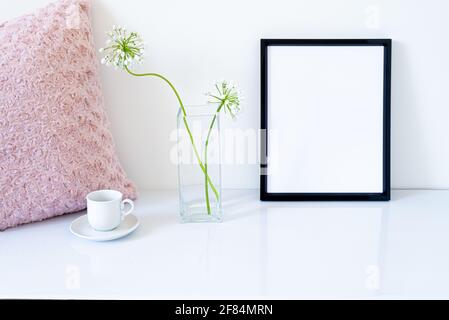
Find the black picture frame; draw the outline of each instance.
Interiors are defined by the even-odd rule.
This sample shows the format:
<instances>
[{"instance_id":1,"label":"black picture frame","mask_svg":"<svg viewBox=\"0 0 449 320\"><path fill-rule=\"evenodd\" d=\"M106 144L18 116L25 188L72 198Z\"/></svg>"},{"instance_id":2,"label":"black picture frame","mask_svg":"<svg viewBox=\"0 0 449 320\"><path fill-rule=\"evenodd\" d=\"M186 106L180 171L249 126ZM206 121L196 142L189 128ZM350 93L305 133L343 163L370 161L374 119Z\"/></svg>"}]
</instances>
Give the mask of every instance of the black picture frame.
<instances>
[{"instance_id":1,"label":"black picture frame","mask_svg":"<svg viewBox=\"0 0 449 320\"><path fill-rule=\"evenodd\" d=\"M262 134L261 145L260 188L260 197L261 201L389 201L391 198L391 184L390 180L391 170L390 160L391 154L391 72L392 39L261 39L261 130ZM268 73L268 48L272 46L381 46L384 48L383 93L383 190L381 193L295 193L288 192L284 193L271 193L267 190L269 175L267 175L268 166L267 161L268 156L267 152L270 141L266 132L270 129L268 115L268 80L270 76Z\"/></svg>"}]
</instances>

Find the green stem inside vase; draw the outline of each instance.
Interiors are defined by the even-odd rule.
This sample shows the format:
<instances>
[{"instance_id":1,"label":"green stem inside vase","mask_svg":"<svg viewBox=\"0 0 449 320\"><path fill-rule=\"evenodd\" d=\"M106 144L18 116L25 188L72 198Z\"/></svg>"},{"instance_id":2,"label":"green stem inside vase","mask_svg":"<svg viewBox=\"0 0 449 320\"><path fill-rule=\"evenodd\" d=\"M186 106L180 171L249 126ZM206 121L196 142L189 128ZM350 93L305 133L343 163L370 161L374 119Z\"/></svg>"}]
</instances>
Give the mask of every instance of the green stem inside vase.
<instances>
[{"instance_id":1,"label":"green stem inside vase","mask_svg":"<svg viewBox=\"0 0 449 320\"><path fill-rule=\"evenodd\" d=\"M209 129L206 140L205 144L204 161L205 171L205 176L207 177L208 175L208 148L211 135L214 126L217 119L217 117L224 105L224 100L220 105L215 115L214 116L210 126ZM208 215L211 215L210 201L209 196L209 186L208 179L206 177L205 181L205 190L206 202L208 213Z\"/></svg>"},{"instance_id":2,"label":"green stem inside vase","mask_svg":"<svg viewBox=\"0 0 449 320\"><path fill-rule=\"evenodd\" d=\"M126 65L125 70L131 75L138 77L156 77L161 79L167 83L171 88L175 94L178 101L183 114L183 121L187 131L196 157L199 165L205 176L205 180L210 186L214 193L218 202L220 196L216 188L212 182L207 172L207 167L203 163L199 154L198 150L194 141L193 135L188 124L186 117L187 117L187 113L185 109L184 105L179 94L174 86L168 79L161 75L156 73L148 73L140 74L132 72ZM210 208L210 202L209 205Z\"/></svg>"}]
</instances>

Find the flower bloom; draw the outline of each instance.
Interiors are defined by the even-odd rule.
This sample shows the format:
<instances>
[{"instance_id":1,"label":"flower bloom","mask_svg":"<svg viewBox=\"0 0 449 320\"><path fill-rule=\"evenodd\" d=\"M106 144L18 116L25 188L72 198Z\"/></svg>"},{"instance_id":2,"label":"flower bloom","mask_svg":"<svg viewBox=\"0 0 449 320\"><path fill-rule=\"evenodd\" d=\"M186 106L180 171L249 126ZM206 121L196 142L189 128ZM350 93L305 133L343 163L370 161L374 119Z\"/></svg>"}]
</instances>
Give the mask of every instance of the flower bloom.
<instances>
[{"instance_id":1,"label":"flower bloom","mask_svg":"<svg viewBox=\"0 0 449 320\"><path fill-rule=\"evenodd\" d=\"M123 26L113 26L113 30L107 33L108 37L106 48L101 48L100 51L105 54L104 58L101 60L102 64L111 65L117 68L124 69L136 63L142 63L144 54L144 44L142 39L138 33L134 32L128 32Z\"/></svg>"},{"instance_id":2,"label":"flower bloom","mask_svg":"<svg viewBox=\"0 0 449 320\"><path fill-rule=\"evenodd\" d=\"M232 118L236 118L237 114L241 111L241 103L243 99L242 93L235 84L231 81L222 80L215 83L215 93L210 92L206 93L206 96L209 97L209 103L213 103L221 105L225 112L230 114Z\"/></svg>"}]
</instances>

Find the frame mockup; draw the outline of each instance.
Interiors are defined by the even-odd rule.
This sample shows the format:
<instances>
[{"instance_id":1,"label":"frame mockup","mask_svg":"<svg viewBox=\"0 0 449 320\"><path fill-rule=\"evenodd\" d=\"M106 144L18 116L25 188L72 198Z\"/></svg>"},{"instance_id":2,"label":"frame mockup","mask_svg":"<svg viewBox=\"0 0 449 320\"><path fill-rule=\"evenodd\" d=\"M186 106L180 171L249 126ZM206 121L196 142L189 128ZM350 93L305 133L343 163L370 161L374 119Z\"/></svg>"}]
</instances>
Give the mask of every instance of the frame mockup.
<instances>
[{"instance_id":1,"label":"frame mockup","mask_svg":"<svg viewBox=\"0 0 449 320\"><path fill-rule=\"evenodd\" d=\"M264 201L390 201L390 145L391 57L392 43L391 39L347 40L301 40L261 39L261 127L262 131L261 156L260 198Z\"/></svg>"}]
</instances>

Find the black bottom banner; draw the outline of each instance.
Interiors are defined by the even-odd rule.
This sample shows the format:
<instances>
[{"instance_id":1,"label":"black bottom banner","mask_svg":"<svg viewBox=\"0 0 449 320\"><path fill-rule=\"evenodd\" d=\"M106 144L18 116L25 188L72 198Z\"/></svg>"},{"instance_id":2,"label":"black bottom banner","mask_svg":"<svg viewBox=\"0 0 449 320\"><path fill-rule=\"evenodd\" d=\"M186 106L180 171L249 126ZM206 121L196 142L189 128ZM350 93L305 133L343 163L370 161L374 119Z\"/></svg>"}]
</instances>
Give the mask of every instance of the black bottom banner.
<instances>
[{"instance_id":1,"label":"black bottom banner","mask_svg":"<svg viewBox=\"0 0 449 320\"><path fill-rule=\"evenodd\" d=\"M442 301L382 301L378 300L370 301L297 301L274 300L266 301L261 300L247 301L203 301L199 300L183 301L161 301L157 300L141 301L66 300L2 300L0 306L4 309L14 310L16 317L27 311L44 315L46 320L54 315L60 319L68 316L83 319L98 316L105 320L108 315L125 319L174 319L178 320L189 319L288 319L304 319L328 317L330 319L337 317L360 319L367 317L375 317L382 318L388 315L406 316L407 314L428 318L432 312L436 312L440 307L443 312L447 307L447 303ZM64 310L63 314L56 310Z\"/></svg>"}]
</instances>

